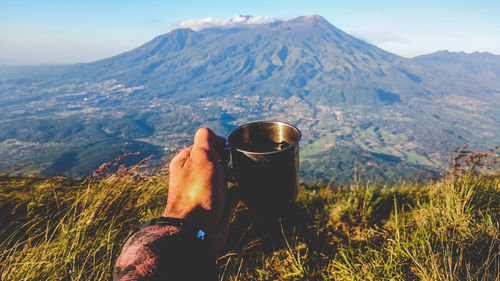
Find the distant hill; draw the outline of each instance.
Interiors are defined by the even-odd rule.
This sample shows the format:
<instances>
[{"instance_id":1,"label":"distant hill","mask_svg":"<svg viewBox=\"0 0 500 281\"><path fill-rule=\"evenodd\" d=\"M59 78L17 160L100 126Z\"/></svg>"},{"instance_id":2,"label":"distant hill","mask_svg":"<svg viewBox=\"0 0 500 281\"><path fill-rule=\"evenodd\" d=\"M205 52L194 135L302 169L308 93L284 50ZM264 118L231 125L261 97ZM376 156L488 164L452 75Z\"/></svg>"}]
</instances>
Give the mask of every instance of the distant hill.
<instances>
[{"instance_id":1,"label":"distant hill","mask_svg":"<svg viewBox=\"0 0 500 281\"><path fill-rule=\"evenodd\" d=\"M313 174L326 182L347 183L355 169L367 179L386 180L425 174L429 177L443 170L457 145L470 143L472 148L485 149L500 143L500 56L484 53L471 54L442 52L408 59L389 53L339 30L320 16L314 15L283 21L227 29L213 28L200 30L176 29L128 52L92 63L61 66L31 67L28 75L18 68L0 67L0 157L0 170L6 172L56 174L83 176L113 155L133 149L123 144L134 142L159 159L170 155L189 142L195 129L200 126L208 126L225 136L231 129L248 121L267 119L287 121L298 126L304 134L301 153L304 180L314 180ZM109 143L112 152L104 157L91 146ZM68 164L64 170L54 169L54 162ZM69 152L76 160L71 163L63 161ZM77 163L88 168L84 170L73 167Z\"/></svg>"},{"instance_id":2,"label":"distant hill","mask_svg":"<svg viewBox=\"0 0 500 281\"><path fill-rule=\"evenodd\" d=\"M418 56L411 60L421 63L438 66L439 65L443 66L448 65L459 65L472 71L477 71L483 70L490 71L498 73L500 66L500 56L492 54L488 52L476 52L468 54L464 52L450 52L446 50L442 50L431 54Z\"/></svg>"},{"instance_id":3,"label":"distant hill","mask_svg":"<svg viewBox=\"0 0 500 281\"><path fill-rule=\"evenodd\" d=\"M483 89L487 91L491 94L497 94L492 97L497 100L500 89L498 86L498 77L500 77L500 56L485 52L475 52L469 54L462 52L439 51L431 54L419 56L412 59L411 60L420 64L434 67L460 78L468 78L468 82L471 84L482 84Z\"/></svg>"}]
</instances>

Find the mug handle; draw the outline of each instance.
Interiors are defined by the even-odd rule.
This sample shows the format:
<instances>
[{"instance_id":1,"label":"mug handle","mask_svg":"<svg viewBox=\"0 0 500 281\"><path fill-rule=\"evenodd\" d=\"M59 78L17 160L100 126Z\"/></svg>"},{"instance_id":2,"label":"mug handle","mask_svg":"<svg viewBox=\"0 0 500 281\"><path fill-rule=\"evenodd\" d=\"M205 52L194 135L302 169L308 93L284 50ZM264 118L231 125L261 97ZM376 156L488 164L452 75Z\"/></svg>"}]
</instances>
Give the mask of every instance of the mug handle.
<instances>
[{"instance_id":1,"label":"mug handle","mask_svg":"<svg viewBox=\"0 0 500 281\"><path fill-rule=\"evenodd\" d=\"M220 163L224 169L226 180L227 181L232 183L236 182L234 180L234 174L231 164L230 166L231 158L231 149L230 145L226 143L225 145L221 145L217 147L216 146L216 151L219 156L221 160Z\"/></svg>"},{"instance_id":2,"label":"mug handle","mask_svg":"<svg viewBox=\"0 0 500 281\"><path fill-rule=\"evenodd\" d=\"M230 164L231 160L231 148L229 144L225 144L215 148L221 160L220 164L221 164L224 170L226 181L235 184L234 171ZM234 185L228 189L228 198L233 202L237 202L241 200L240 192L237 187Z\"/></svg>"}]
</instances>

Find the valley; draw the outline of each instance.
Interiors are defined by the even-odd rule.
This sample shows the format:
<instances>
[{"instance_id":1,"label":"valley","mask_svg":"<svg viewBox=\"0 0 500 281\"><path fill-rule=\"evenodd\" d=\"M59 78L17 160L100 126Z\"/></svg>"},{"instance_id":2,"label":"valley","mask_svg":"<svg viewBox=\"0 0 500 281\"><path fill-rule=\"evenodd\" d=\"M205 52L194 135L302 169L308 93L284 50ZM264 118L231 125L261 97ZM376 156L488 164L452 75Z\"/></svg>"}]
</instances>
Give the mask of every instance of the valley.
<instances>
[{"instance_id":1,"label":"valley","mask_svg":"<svg viewBox=\"0 0 500 281\"><path fill-rule=\"evenodd\" d=\"M64 175L85 178L102 164L124 153L138 150L143 153L127 163L134 163L150 155L149 163L154 170L160 168L181 148L189 143L196 129L205 125L224 137L237 126L256 120L280 120L296 125L303 133L301 144L301 172L303 181L321 181L325 184L342 185L358 177L367 181L391 182L403 178L419 180L438 177L448 167L450 158L458 146L468 144L471 149L484 150L500 144L500 56L486 53L469 54L442 52L410 59L399 57L349 35L336 28L319 16L307 16L292 20L232 29L213 28L202 30L176 29L128 52L92 63L58 66L20 67L1 66L0 72L0 172L18 174Z\"/></svg>"}]
</instances>

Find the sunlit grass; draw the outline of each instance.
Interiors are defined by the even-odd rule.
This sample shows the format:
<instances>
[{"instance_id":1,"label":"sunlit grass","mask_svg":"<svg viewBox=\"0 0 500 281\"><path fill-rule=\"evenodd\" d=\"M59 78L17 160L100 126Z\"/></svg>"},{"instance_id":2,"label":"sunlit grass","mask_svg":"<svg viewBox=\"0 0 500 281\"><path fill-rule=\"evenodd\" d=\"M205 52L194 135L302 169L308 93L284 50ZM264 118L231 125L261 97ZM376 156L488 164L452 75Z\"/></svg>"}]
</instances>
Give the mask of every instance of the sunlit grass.
<instances>
[{"instance_id":1,"label":"sunlit grass","mask_svg":"<svg viewBox=\"0 0 500 281\"><path fill-rule=\"evenodd\" d=\"M402 184L386 187L359 184L342 191L315 186L302 185L296 203L284 212L280 219L261 221L254 219L242 203L236 206L226 255L219 258L220 280L498 280L500 269L500 178L466 174L459 176L449 176L437 182L422 185ZM0 280L111 280L115 260L126 237L143 221L161 214L167 196L166 176L162 174L144 177L136 176L135 171L122 168L117 173L98 179L83 181L61 178L47 178L0 176L0 204L1 208L0 233Z\"/></svg>"}]
</instances>

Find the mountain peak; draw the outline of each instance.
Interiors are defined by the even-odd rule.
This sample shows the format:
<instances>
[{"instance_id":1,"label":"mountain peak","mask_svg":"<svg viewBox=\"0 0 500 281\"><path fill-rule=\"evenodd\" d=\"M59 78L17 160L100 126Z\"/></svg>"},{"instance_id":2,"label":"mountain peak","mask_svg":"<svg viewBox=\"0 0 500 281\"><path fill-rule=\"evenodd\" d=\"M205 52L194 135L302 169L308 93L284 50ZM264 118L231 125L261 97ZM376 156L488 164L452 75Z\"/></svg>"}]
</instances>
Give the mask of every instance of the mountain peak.
<instances>
[{"instance_id":1,"label":"mountain peak","mask_svg":"<svg viewBox=\"0 0 500 281\"><path fill-rule=\"evenodd\" d=\"M311 15L305 16L302 16L297 18L290 21L297 23L311 24L317 26L326 25L331 26L331 25L326 19L319 15L315 14Z\"/></svg>"},{"instance_id":2,"label":"mountain peak","mask_svg":"<svg viewBox=\"0 0 500 281\"><path fill-rule=\"evenodd\" d=\"M303 17L304 20L311 21L322 21L327 22L325 18L317 14L311 14L313 15L308 15Z\"/></svg>"}]
</instances>

